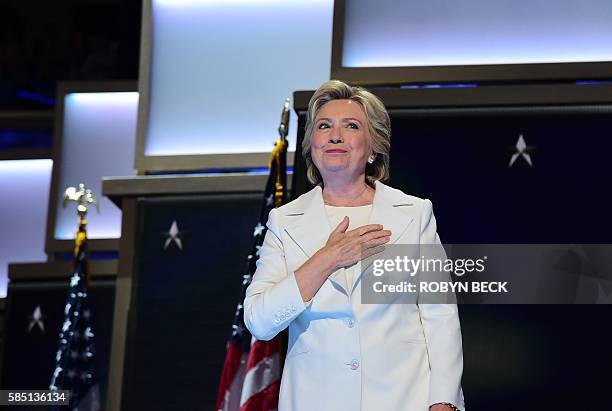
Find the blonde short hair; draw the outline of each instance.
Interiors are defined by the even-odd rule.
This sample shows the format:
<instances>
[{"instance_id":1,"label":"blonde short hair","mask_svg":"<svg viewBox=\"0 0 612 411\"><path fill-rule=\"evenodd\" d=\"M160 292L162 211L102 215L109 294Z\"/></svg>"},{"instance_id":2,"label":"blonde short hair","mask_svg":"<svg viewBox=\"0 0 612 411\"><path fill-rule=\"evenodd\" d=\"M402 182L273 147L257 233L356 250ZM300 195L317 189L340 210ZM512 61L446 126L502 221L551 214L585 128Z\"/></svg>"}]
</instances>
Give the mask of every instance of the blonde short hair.
<instances>
[{"instance_id":1,"label":"blonde short hair","mask_svg":"<svg viewBox=\"0 0 612 411\"><path fill-rule=\"evenodd\" d=\"M320 109L329 101L343 99L349 99L360 104L364 111L371 138L369 144L376 157L372 164L366 163L366 183L373 187L376 180L385 181L389 179L390 145L391 129L389 116L382 101L372 93L364 88L357 86L350 86L343 82L336 80L330 80L321 85L315 92L309 102L305 130L305 134L302 144L302 154L307 166L307 177L310 183L316 185L323 185L322 177L312 160L311 145L311 140L314 130L314 121Z\"/></svg>"}]
</instances>

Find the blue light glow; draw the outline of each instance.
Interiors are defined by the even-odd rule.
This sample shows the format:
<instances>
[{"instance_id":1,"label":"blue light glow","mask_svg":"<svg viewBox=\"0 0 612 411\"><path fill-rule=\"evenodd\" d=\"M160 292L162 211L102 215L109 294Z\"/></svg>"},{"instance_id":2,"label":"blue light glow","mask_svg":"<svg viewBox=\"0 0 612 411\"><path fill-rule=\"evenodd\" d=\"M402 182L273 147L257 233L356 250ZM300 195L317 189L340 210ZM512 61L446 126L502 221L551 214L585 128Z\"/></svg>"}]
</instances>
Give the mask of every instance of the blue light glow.
<instances>
[{"instance_id":1,"label":"blue light glow","mask_svg":"<svg viewBox=\"0 0 612 411\"><path fill-rule=\"evenodd\" d=\"M583 81L576 81L576 84L578 85L582 85L601 84L612 84L612 81L608 80L593 80L589 81L585 80Z\"/></svg>"},{"instance_id":2,"label":"blue light glow","mask_svg":"<svg viewBox=\"0 0 612 411\"><path fill-rule=\"evenodd\" d=\"M55 105L55 99L47 97L38 93L31 92L27 91L18 91L13 94L17 97L24 100L35 101L44 105L53 106Z\"/></svg>"},{"instance_id":3,"label":"blue light glow","mask_svg":"<svg viewBox=\"0 0 612 411\"><path fill-rule=\"evenodd\" d=\"M399 87L401 88L413 89L416 88L456 88L477 87L478 85L479 84L471 83L461 83L457 84L425 84L403 85Z\"/></svg>"}]
</instances>

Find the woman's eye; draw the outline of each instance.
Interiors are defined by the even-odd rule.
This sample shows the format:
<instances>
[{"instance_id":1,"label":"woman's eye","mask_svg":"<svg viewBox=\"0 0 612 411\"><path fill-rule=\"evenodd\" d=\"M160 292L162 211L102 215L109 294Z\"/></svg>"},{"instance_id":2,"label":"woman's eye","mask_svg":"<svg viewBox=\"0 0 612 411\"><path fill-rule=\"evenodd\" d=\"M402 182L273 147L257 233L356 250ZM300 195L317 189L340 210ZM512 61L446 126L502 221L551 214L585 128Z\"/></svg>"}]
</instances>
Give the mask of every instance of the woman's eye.
<instances>
[{"instance_id":1,"label":"woman's eye","mask_svg":"<svg viewBox=\"0 0 612 411\"><path fill-rule=\"evenodd\" d=\"M321 123L318 128L320 129L324 128L328 128L330 126L326 123Z\"/></svg>"},{"instance_id":2,"label":"woman's eye","mask_svg":"<svg viewBox=\"0 0 612 411\"><path fill-rule=\"evenodd\" d=\"M356 123L352 122L353 123L349 123L348 126L353 129L359 129L359 127Z\"/></svg>"}]
</instances>

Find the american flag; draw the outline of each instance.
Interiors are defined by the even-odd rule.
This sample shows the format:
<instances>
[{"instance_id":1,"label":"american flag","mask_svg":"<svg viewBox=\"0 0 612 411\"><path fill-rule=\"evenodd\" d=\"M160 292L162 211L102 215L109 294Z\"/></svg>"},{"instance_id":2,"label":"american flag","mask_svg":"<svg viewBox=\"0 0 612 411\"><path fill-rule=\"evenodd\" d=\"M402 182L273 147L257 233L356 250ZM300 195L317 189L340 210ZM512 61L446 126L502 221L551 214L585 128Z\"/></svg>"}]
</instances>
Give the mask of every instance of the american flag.
<instances>
[{"instance_id":1,"label":"american flag","mask_svg":"<svg viewBox=\"0 0 612 411\"><path fill-rule=\"evenodd\" d=\"M64 311L64 321L59 334L58 348L55 359L56 363L49 389L53 391L60 390L70 390L71 394L69 406L69 411L96 411L101 409L101 405L98 382L96 378L94 353L95 355L94 334L91 322L91 314L88 304L88 297L87 284L89 277L89 262L87 258L87 245L86 220L81 216L79 226L75 240L74 263L74 270L71 277L69 289ZM63 410L67 408L56 406L51 409Z\"/></svg>"},{"instance_id":2,"label":"american flag","mask_svg":"<svg viewBox=\"0 0 612 411\"><path fill-rule=\"evenodd\" d=\"M270 156L269 174L259 219L253 230L253 246L247 258L246 272L243 276L240 299L236 309L230 337L226 347L226 356L218 390L216 411L268 411L277 409L282 365L280 335L269 341L260 341L253 338L244 323L243 312L243 303L247 288L255 271L258 254L267 230L265 224L270 210L286 202L286 156L288 144L286 140L289 116L289 102L286 100L279 129L280 139L275 142L275 146Z\"/></svg>"}]
</instances>

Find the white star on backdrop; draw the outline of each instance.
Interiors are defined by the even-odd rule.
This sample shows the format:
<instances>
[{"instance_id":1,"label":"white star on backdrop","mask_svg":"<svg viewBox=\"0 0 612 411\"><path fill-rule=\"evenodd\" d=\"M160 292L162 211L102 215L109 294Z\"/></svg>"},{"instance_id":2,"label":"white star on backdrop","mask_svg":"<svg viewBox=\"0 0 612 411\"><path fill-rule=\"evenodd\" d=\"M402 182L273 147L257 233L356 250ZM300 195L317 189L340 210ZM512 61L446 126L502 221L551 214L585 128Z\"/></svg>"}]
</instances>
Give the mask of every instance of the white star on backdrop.
<instances>
[{"instance_id":1,"label":"white star on backdrop","mask_svg":"<svg viewBox=\"0 0 612 411\"><path fill-rule=\"evenodd\" d=\"M266 206L270 206L273 205L273 194L271 194L267 197L266 198Z\"/></svg>"},{"instance_id":2,"label":"white star on backdrop","mask_svg":"<svg viewBox=\"0 0 612 411\"><path fill-rule=\"evenodd\" d=\"M168 237L165 242L164 247L165 251L171 242L175 242L178 247L181 251L183 250L182 246L182 242L179 236L180 232L176 221L173 221L171 226L168 232L166 233L165 233Z\"/></svg>"},{"instance_id":3,"label":"white star on backdrop","mask_svg":"<svg viewBox=\"0 0 612 411\"><path fill-rule=\"evenodd\" d=\"M30 321L28 327L28 332L30 332L34 326L36 324L43 333L45 331L44 324L42 320L43 317L42 312L39 305L37 305L34 310L34 311L32 315L27 317L31 320Z\"/></svg>"},{"instance_id":4,"label":"white star on backdrop","mask_svg":"<svg viewBox=\"0 0 612 411\"><path fill-rule=\"evenodd\" d=\"M523 135L521 134L518 139L515 147L517 151L513 154L510 160L508 168L512 167L518 157L522 156L529 165L531 167L533 167L532 161L530 155L526 152L531 148L526 145Z\"/></svg>"}]
</instances>

